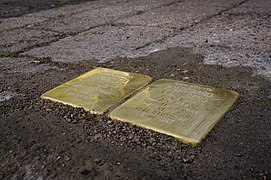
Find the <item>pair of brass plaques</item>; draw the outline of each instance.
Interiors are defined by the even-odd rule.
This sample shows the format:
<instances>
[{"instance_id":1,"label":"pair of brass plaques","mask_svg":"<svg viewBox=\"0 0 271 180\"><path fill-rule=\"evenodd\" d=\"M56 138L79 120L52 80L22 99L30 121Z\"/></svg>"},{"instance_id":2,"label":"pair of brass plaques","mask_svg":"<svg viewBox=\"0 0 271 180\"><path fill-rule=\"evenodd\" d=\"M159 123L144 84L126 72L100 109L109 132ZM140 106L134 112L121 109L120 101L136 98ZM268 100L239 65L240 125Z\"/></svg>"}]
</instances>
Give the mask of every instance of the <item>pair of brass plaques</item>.
<instances>
[{"instance_id":1,"label":"pair of brass plaques","mask_svg":"<svg viewBox=\"0 0 271 180\"><path fill-rule=\"evenodd\" d=\"M174 80L161 79L153 83L138 94L131 98L115 109L109 115L110 118L157 131L175 137L185 143L196 145L201 141L221 117L227 112L237 99L239 94L233 91ZM151 81L150 77L145 75L125 72L101 68L97 68L49 91L42 95L41 98L48 99L70 105L76 107L81 107L90 112L96 114L101 114L105 112L111 107L121 101L147 84Z\"/></svg>"}]
</instances>

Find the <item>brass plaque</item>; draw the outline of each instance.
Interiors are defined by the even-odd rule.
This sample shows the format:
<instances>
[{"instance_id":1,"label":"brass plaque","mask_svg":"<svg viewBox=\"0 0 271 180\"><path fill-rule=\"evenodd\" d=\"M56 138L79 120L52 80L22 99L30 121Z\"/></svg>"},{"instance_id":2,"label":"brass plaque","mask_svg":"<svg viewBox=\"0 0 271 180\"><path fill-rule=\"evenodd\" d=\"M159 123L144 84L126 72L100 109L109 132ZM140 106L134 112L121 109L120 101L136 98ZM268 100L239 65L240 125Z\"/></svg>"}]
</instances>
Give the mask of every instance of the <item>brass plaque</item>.
<instances>
[{"instance_id":1,"label":"brass plaque","mask_svg":"<svg viewBox=\"0 0 271 180\"><path fill-rule=\"evenodd\" d=\"M128 100L109 114L110 118L134 124L145 128L154 130L177 138L181 141L188 144L197 145L207 134L222 116L227 112L237 99L239 95L238 92L201 85L178 81L173 80L161 79L148 86L145 90Z\"/></svg>"},{"instance_id":2,"label":"brass plaque","mask_svg":"<svg viewBox=\"0 0 271 180\"><path fill-rule=\"evenodd\" d=\"M103 68L97 68L82 75L53 89L47 92L40 97L44 99L49 99L53 101L59 102L70 105L74 107L80 107L95 114L102 114L111 107L125 98L151 81L151 77L145 75L125 72Z\"/></svg>"}]
</instances>

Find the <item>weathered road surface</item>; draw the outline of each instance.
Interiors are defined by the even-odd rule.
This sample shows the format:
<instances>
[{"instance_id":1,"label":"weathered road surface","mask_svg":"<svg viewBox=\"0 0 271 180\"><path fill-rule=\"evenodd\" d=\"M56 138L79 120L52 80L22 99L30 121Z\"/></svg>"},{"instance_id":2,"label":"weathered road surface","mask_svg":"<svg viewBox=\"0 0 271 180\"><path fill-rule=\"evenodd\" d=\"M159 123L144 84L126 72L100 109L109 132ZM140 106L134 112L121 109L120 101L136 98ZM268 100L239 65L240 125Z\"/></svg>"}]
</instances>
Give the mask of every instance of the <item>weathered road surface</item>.
<instances>
[{"instance_id":1,"label":"weathered road surface","mask_svg":"<svg viewBox=\"0 0 271 180\"><path fill-rule=\"evenodd\" d=\"M0 110L1 114L0 127L0 179L87 179L91 178L130 179L145 179L214 178L268 178L271 173L271 82L271 0L200 0L196 1L184 0L116 0L108 1L102 0L64 6L17 17L0 19ZM75 109L39 99L42 93L66 81L98 66L150 75L156 80L160 78L168 78L193 82L231 89L239 92L241 96L230 112L225 115L200 146L193 148L183 144L173 138L126 124L109 120L106 116L93 116L79 109Z\"/></svg>"}]
</instances>

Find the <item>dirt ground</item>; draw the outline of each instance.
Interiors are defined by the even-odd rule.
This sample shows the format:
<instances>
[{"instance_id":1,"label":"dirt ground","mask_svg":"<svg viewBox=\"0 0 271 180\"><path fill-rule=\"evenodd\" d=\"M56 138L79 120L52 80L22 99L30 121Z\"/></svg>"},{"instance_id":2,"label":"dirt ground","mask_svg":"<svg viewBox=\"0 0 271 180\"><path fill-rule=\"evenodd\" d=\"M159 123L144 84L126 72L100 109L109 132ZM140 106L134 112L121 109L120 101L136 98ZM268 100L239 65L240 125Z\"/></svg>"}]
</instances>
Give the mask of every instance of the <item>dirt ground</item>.
<instances>
[{"instance_id":1,"label":"dirt ground","mask_svg":"<svg viewBox=\"0 0 271 180\"><path fill-rule=\"evenodd\" d=\"M270 131L271 103L270 97L271 91L271 83L260 76L254 76L250 69L242 67L225 68L220 66L202 64L203 59L201 55L192 53L191 49L181 48L176 48L158 52L145 57L134 59L118 59L101 65L93 62L67 63L58 63L47 60L32 59L29 63L32 67L53 66L57 68L35 73L31 75L5 69L1 71L0 82L0 89L7 92L11 87L16 96L0 104L1 119L0 124L0 179L153 179L267 179L271 177L271 135ZM120 122L110 120L105 116L91 115L83 110L39 99L40 95L50 89L96 67L104 67L124 71L141 73L153 77L153 81L163 78L181 80L234 90L240 93L240 97L231 109L218 123L200 145L194 148L184 144L171 137Z\"/></svg>"}]
</instances>

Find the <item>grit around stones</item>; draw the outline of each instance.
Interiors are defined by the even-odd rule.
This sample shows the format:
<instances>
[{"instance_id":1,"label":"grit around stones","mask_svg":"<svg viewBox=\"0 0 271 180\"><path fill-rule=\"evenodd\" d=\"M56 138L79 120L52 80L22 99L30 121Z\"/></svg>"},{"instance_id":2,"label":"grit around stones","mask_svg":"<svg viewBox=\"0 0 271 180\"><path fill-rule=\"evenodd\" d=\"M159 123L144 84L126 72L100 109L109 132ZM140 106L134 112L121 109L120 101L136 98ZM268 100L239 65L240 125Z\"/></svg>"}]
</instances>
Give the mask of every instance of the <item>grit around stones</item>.
<instances>
[{"instance_id":1,"label":"grit around stones","mask_svg":"<svg viewBox=\"0 0 271 180\"><path fill-rule=\"evenodd\" d=\"M271 28L271 0L206 0L193 1L165 0L113 0L109 1L101 0L78 3L67 1L68 5L60 1L55 1L57 8L48 9L51 5L46 8L27 9L15 15L9 0L5 0L7 5L1 6L0 33L0 100L0 158L1 162L0 179L145 179L242 179L269 179L271 174L271 136L270 132L271 102L271 56L270 52ZM228 113L224 116L200 145L194 148L184 144L174 138L128 124L111 120L106 115L92 115L83 110L40 99L41 94L80 75L97 67L101 67L147 75L153 78L153 82L159 79L171 79L184 81L232 90L240 93L240 97ZM24 7L19 5L19 9Z\"/></svg>"}]
</instances>

